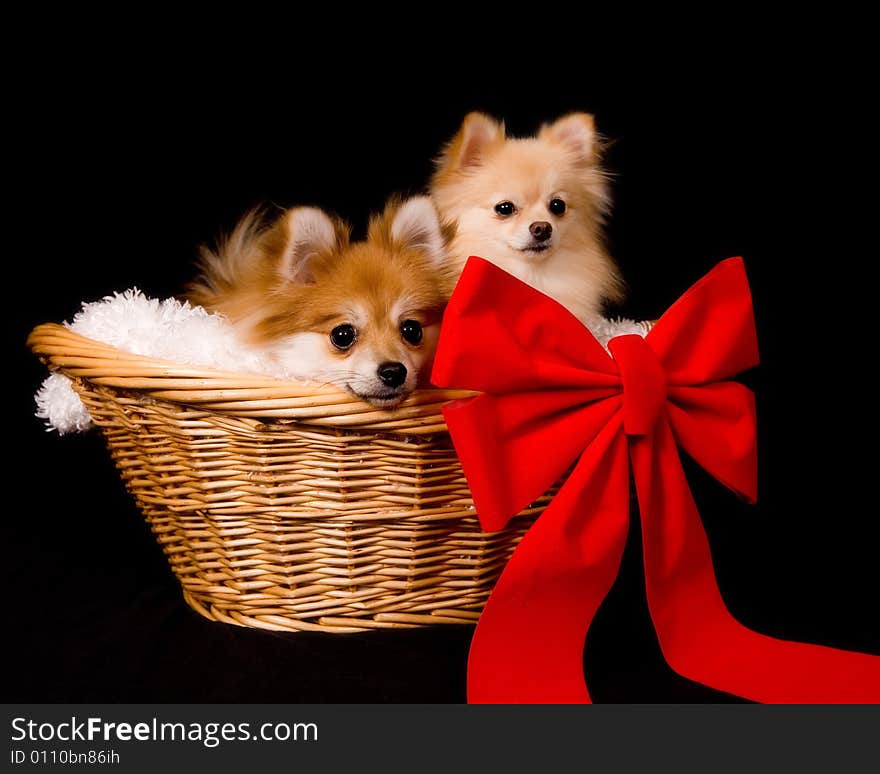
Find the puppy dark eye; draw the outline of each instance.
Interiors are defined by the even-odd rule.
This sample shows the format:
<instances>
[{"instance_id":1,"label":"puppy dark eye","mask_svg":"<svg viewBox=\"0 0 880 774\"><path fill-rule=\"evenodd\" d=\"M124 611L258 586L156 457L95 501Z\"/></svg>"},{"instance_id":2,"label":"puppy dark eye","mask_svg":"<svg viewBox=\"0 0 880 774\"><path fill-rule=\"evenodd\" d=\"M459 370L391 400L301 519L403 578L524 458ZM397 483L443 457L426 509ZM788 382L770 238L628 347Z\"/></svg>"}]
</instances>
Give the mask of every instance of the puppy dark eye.
<instances>
[{"instance_id":1,"label":"puppy dark eye","mask_svg":"<svg viewBox=\"0 0 880 774\"><path fill-rule=\"evenodd\" d=\"M553 215L559 216L563 215L566 210L566 204L563 200L558 198L553 198L549 203L548 208Z\"/></svg>"},{"instance_id":2,"label":"puppy dark eye","mask_svg":"<svg viewBox=\"0 0 880 774\"><path fill-rule=\"evenodd\" d=\"M344 324L334 327L330 333L330 339L332 344L339 350L347 350L352 346L356 339L356 329L350 324Z\"/></svg>"},{"instance_id":3,"label":"puppy dark eye","mask_svg":"<svg viewBox=\"0 0 880 774\"><path fill-rule=\"evenodd\" d=\"M415 346L421 343L423 336L423 330L421 325L417 320L407 319L401 324L400 329L401 334L404 340L408 343Z\"/></svg>"},{"instance_id":4,"label":"puppy dark eye","mask_svg":"<svg viewBox=\"0 0 880 774\"><path fill-rule=\"evenodd\" d=\"M495 205L494 209L496 213L503 217L507 217L513 214L515 210L515 207L513 203L509 201L504 201Z\"/></svg>"}]
</instances>

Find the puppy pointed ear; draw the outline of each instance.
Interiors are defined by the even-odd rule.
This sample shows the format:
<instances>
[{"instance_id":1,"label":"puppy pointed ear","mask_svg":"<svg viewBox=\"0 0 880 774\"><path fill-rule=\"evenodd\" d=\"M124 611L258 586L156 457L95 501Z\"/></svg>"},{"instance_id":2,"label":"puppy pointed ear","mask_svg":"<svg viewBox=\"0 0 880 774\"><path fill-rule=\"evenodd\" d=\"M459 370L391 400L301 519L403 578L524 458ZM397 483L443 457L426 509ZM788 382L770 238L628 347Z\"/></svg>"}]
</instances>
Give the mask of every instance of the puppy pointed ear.
<instances>
[{"instance_id":1,"label":"puppy pointed ear","mask_svg":"<svg viewBox=\"0 0 880 774\"><path fill-rule=\"evenodd\" d=\"M595 129L595 123L592 115L585 113L571 113L542 128L539 137L566 147L580 162L591 163L598 160L600 151L599 137Z\"/></svg>"},{"instance_id":2,"label":"puppy pointed ear","mask_svg":"<svg viewBox=\"0 0 880 774\"><path fill-rule=\"evenodd\" d=\"M426 196L419 196L408 199L398 206L392 204L393 213L389 229L390 240L393 246L417 251L426 255L434 266L441 266L446 260L446 242L437 212L430 198Z\"/></svg>"},{"instance_id":3,"label":"puppy pointed ear","mask_svg":"<svg viewBox=\"0 0 880 774\"><path fill-rule=\"evenodd\" d=\"M478 112L471 112L465 118L458 132L445 149L437 163L438 172L460 170L480 165L488 150L505 140L505 126L488 115Z\"/></svg>"},{"instance_id":4,"label":"puppy pointed ear","mask_svg":"<svg viewBox=\"0 0 880 774\"><path fill-rule=\"evenodd\" d=\"M337 219L332 218L319 208L311 207L297 207L288 210L279 223L277 249L272 251L280 255L277 265L277 270L283 280L295 284L309 284L313 282L312 263L317 256L339 249L347 243L347 230L344 224Z\"/></svg>"}]
</instances>

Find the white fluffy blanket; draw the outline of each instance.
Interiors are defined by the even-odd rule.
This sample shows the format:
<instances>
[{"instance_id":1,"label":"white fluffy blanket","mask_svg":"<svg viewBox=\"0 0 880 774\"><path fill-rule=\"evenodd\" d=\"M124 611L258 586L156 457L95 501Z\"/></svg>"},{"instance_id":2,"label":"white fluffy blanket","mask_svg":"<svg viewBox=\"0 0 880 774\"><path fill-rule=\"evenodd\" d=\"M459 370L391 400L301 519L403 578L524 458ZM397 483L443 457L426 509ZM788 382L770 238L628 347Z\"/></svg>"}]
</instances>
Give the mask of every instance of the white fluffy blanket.
<instances>
[{"instance_id":1,"label":"white fluffy blanket","mask_svg":"<svg viewBox=\"0 0 880 774\"><path fill-rule=\"evenodd\" d=\"M227 371L265 374L282 378L286 377L277 364L264 357L261 352L242 343L238 338L231 324L221 315L209 313L204 309L172 298L161 301L148 298L135 288L92 303L84 303L72 322L64 322L65 326L82 335L114 346L125 351L184 364L211 367ZM49 430L56 430L61 434L86 430L91 426L91 418L66 377L60 374L49 375L36 394L37 416L44 419ZM627 320L605 320L591 330L604 347L613 336L635 333L644 336L649 328L646 324Z\"/></svg>"}]
</instances>

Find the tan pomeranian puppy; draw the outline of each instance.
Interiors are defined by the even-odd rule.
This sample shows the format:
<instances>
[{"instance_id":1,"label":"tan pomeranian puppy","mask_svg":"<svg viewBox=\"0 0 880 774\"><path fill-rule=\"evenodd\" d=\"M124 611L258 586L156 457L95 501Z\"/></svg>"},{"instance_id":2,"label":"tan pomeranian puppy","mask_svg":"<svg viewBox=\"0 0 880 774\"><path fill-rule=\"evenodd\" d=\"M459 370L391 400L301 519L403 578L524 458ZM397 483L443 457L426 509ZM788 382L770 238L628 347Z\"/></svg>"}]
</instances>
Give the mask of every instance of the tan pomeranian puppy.
<instances>
[{"instance_id":1,"label":"tan pomeranian puppy","mask_svg":"<svg viewBox=\"0 0 880 774\"><path fill-rule=\"evenodd\" d=\"M272 224L253 212L246 216L216 251L202 248L201 275L186 291L189 301L227 316L245 341L263 350L285 376L313 383L335 385L379 408L391 409L401 402L429 372L446 298L439 270L446 260L445 239L433 203L425 196L390 202L383 214L371 220L366 241L350 243L348 226L317 208L299 207L288 210Z\"/></svg>"},{"instance_id":2,"label":"tan pomeranian puppy","mask_svg":"<svg viewBox=\"0 0 880 774\"><path fill-rule=\"evenodd\" d=\"M438 160L430 192L442 218L455 226L456 231L449 248L450 264L456 279L469 256L476 255L492 262L560 302L588 326L601 316L604 301L620 301L624 287L618 271L606 250L603 237L603 221L609 205L607 177L600 164L600 146L591 114L573 113L542 127L537 136L519 139L506 138L504 125L483 113L468 114L456 135L446 146Z\"/></svg>"}]
</instances>

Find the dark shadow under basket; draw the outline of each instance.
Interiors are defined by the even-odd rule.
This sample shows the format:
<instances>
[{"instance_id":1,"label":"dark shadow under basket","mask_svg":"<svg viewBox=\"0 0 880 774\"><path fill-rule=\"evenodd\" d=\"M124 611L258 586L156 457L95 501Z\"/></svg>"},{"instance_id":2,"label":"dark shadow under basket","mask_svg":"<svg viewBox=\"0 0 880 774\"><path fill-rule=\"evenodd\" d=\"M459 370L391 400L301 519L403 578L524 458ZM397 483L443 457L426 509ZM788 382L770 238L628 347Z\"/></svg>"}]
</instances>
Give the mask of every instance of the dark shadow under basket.
<instances>
[{"instance_id":1,"label":"dark shadow under basket","mask_svg":"<svg viewBox=\"0 0 880 774\"><path fill-rule=\"evenodd\" d=\"M208 619L273 630L347 632L475 621L513 549L549 499L549 493L496 534L481 532L468 488L439 410L444 402L470 394L446 390L419 390L394 412L378 410L342 392L272 378L181 365L132 354L75 334L62 326L47 324L33 330L28 344L52 369L68 376L104 436L121 475L151 527L181 585L187 603Z\"/></svg>"}]
</instances>

